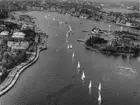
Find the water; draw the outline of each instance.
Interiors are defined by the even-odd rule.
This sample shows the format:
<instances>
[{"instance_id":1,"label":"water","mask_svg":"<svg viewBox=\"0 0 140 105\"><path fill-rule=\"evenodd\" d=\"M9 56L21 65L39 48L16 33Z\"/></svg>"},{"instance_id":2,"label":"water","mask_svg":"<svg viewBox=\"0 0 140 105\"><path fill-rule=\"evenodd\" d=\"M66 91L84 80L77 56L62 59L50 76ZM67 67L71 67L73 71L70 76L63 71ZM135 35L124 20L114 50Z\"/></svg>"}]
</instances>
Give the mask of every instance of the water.
<instances>
[{"instance_id":1,"label":"water","mask_svg":"<svg viewBox=\"0 0 140 105\"><path fill-rule=\"evenodd\" d=\"M84 46L76 41L78 37L79 38L85 38L87 34L82 32L83 29L92 29L92 25L100 27L103 29L108 29L109 24L105 23L93 23L89 20L84 20L67 16L61 15L57 13L50 13L50 16L55 17L55 21L49 20L44 19L46 12L34 12L30 13L38 17L37 23L41 26L41 29L50 34L49 35L48 49L42 52L41 52L39 60L32 66L25 70L22 74L14 87L10 91L0 98L1 102L1 105L98 105L98 86L100 81L102 84L102 89L101 93L102 101L101 105L140 105L140 82L139 84L140 78L140 67L139 63L140 63L137 59L123 59L120 57L106 56L99 53L86 50ZM123 75L119 75L119 71L115 66L125 66L136 69L136 73L131 79L127 76ZM63 24L59 25L58 19L63 21L67 21L75 31L75 35L68 38L68 42L66 45L66 34L69 29L68 25ZM81 70L79 74L77 74L77 62L80 61ZM85 79L84 84L82 84L81 77L83 70L85 73ZM90 96L89 93L88 86L91 79L92 83L91 94ZM72 43L73 48L68 52L67 45ZM71 57L73 52L75 52L75 57L73 63ZM119 28L118 26L112 24L112 29ZM130 31L140 32L139 30L135 30L131 29ZM58 51L55 50L58 49Z\"/></svg>"},{"instance_id":2,"label":"water","mask_svg":"<svg viewBox=\"0 0 140 105\"><path fill-rule=\"evenodd\" d=\"M115 7L117 8L113 7L106 7L108 8L103 8L104 11L109 11L116 12L127 13L140 12L138 10L136 11L128 10L123 8Z\"/></svg>"}]
</instances>

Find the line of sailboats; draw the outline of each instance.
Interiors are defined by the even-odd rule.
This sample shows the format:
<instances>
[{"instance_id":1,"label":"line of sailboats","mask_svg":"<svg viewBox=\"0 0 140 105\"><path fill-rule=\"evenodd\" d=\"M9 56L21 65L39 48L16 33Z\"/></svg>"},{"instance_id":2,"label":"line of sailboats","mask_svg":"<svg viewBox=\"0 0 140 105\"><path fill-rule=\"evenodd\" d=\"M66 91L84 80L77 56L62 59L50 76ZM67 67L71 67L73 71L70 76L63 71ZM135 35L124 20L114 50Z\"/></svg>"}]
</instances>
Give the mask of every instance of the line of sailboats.
<instances>
[{"instance_id":1,"label":"line of sailboats","mask_svg":"<svg viewBox=\"0 0 140 105\"><path fill-rule=\"evenodd\" d=\"M99 82L98 89L98 104L101 105L101 82ZM92 80L90 80L88 87L89 91L89 95L91 95L92 84ZM83 83L84 84L86 76L85 77L85 73L83 70L81 77L81 79ZM78 74L79 74L81 67L80 68L80 63L78 60L77 69ZM68 44L67 48L70 49L72 49L72 44ZM73 51L72 56L73 59L75 57L75 53ZM66 35L67 38L70 31L68 31ZM109 27L109 31L111 27L111 26L110 24ZM70 30L71 30L70 24L69 26ZM66 39L66 44L68 42ZM122 27L121 26L121 28L122 28Z\"/></svg>"}]
</instances>

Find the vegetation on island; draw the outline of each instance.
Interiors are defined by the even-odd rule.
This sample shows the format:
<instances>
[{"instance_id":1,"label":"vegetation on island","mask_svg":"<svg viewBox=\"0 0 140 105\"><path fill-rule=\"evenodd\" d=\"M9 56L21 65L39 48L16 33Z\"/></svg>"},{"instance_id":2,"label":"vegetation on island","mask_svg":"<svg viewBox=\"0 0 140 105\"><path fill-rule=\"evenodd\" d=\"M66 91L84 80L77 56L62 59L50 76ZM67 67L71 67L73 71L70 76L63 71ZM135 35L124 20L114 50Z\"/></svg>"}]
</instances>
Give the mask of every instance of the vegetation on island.
<instances>
[{"instance_id":1,"label":"vegetation on island","mask_svg":"<svg viewBox=\"0 0 140 105\"><path fill-rule=\"evenodd\" d=\"M103 53L118 54L130 54L139 55L140 53L140 35L133 33L135 34L125 31L115 31L112 33L110 33L114 35L114 38L112 39L108 39L108 40L102 37L103 36L105 36L105 33L103 33L103 30L99 30L102 31L102 35L101 32L98 32L93 35L92 35L86 40L85 45L88 47L90 47L94 49L97 49Z\"/></svg>"}]
</instances>

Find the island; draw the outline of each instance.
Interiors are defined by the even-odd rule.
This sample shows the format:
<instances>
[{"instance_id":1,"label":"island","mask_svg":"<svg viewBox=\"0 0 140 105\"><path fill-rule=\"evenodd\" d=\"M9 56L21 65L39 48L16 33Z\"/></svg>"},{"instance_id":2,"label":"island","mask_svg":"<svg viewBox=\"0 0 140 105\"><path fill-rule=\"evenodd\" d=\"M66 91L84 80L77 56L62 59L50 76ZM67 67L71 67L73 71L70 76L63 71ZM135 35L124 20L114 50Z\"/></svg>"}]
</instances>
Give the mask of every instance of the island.
<instances>
[{"instance_id":1,"label":"island","mask_svg":"<svg viewBox=\"0 0 140 105\"><path fill-rule=\"evenodd\" d=\"M140 35L138 34L132 33L128 31L121 31L117 30L110 32L109 32L106 30L102 30L95 27L94 27L91 32L92 33L89 38L85 41L85 44L86 48L90 49L95 50L95 49L105 54L118 54L116 55L126 54L139 55L140 53Z\"/></svg>"}]
</instances>

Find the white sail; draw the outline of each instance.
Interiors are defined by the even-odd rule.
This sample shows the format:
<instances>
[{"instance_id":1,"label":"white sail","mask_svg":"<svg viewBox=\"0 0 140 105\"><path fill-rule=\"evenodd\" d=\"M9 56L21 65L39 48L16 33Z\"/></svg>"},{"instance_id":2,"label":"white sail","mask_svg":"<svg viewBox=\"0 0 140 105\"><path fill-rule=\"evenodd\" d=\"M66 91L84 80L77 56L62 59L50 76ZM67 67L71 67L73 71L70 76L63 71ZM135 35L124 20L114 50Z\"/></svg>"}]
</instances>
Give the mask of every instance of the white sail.
<instances>
[{"instance_id":1,"label":"white sail","mask_svg":"<svg viewBox=\"0 0 140 105\"><path fill-rule=\"evenodd\" d=\"M92 86L92 82L91 80L88 87L91 88Z\"/></svg>"},{"instance_id":2,"label":"white sail","mask_svg":"<svg viewBox=\"0 0 140 105\"><path fill-rule=\"evenodd\" d=\"M99 91L101 91L101 83L100 81L98 88Z\"/></svg>"},{"instance_id":3,"label":"white sail","mask_svg":"<svg viewBox=\"0 0 140 105\"><path fill-rule=\"evenodd\" d=\"M74 51L72 56L74 59L75 54L74 56Z\"/></svg>"},{"instance_id":4,"label":"white sail","mask_svg":"<svg viewBox=\"0 0 140 105\"><path fill-rule=\"evenodd\" d=\"M92 82L91 79L88 87L89 89L89 96L91 93Z\"/></svg>"},{"instance_id":5,"label":"white sail","mask_svg":"<svg viewBox=\"0 0 140 105\"><path fill-rule=\"evenodd\" d=\"M67 47L69 50L69 45Z\"/></svg>"},{"instance_id":6,"label":"white sail","mask_svg":"<svg viewBox=\"0 0 140 105\"><path fill-rule=\"evenodd\" d=\"M72 48L72 43L70 46L71 50Z\"/></svg>"},{"instance_id":7,"label":"white sail","mask_svg":"<svg viewBox=\"0 0 140 105\"><path fill-rule=\"evenodd\" d=\"M80 62L78 61L77 69L80 69Z\"/></svg>"},{"instance_id":8,"label":"white sail","mask_svg":"<svg viewBox=\"0 0 140 105\"><path fill-rule=\"evenodd\" d=\"M85 76L84 71L81 78L84 82Z\"/></svg>"}]
</instances>

